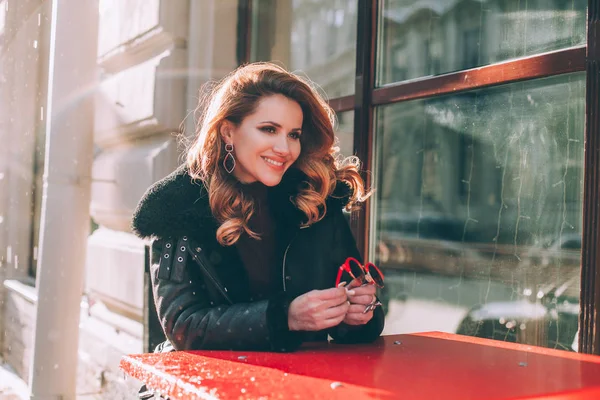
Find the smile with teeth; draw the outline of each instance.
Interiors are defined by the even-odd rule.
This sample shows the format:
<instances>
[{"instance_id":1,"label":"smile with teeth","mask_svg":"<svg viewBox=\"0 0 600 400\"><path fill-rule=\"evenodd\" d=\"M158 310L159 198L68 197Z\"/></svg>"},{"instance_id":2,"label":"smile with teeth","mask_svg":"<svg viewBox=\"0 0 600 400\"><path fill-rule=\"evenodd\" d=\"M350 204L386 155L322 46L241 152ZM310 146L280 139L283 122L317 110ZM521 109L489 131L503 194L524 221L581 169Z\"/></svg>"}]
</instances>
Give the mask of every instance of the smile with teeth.
<instances>
[{"instance_id":1,"label":"smile with teeth","mask_svg":"<svg viewBox=\"0 0 600 400\"><path fill-rule=\"evenodd\" d=\"M269 158L265 157L262 157L266 162L272 165L279 167L283 166L285 164L282 162L278 162Z\"/></svg>"}]
</instances>

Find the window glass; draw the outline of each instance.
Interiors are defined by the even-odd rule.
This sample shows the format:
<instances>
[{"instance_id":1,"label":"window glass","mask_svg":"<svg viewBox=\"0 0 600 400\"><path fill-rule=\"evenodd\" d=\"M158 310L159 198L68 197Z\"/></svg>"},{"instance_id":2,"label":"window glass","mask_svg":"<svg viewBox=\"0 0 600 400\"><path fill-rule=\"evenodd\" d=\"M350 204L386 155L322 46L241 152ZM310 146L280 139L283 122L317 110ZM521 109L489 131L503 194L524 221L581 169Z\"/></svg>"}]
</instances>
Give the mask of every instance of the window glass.
<instances>
[{"instance_id":1,"label":"window glass","mask_svg":"<svg viewBox=\"0 0 600 400\"><path fill-rule=\"evenodd\" d=\"M384 0L381 8L380 21L380 35L377 85L381 86L390 83L456 71L585 44L586 40L586 14L587 0L546 0L532 1L510 0L480 0L475 2L468 0L423 1L415 0Z\"/></svg>"},{"instance_id":2,"label":"window glass","mask_svg":"<svg viewBox=\"0 0 600 400\"><path fill-rule=\"evenodd\" d=\"M252 22L251 61L273 61L281 63L288 69L307 75L323 89L329 98L336 98L354 93L356 46L357 0L254 0L252 4L253 17Z\"/></svg>"},{"instance_id":3,"label":"window glass","mask_svg":"<svg viewBox=\"0 0 600 400\"><path fill-rule=\"evenodd\" d=\"M336 135L338 142L337 144L340 150L340 153L345 157L354 155L354 111L343 112L337 113L337 118Z\"/></svg>"},{"instance_id":4,"label":"window glass","mask_svg":"<svg viewBox=\"0 0 600 400\"><path fill-rule=\"evenodd\" d=\"M387 284L382 293L387 313L386 334L435 330L571 350L576 336L579 310L585 101L585 77L583 73L512 84L449 96L393 104L378 109L375 151L375 186L373 246L371 257L384 269Z\"/></svg>"}]
</instances>

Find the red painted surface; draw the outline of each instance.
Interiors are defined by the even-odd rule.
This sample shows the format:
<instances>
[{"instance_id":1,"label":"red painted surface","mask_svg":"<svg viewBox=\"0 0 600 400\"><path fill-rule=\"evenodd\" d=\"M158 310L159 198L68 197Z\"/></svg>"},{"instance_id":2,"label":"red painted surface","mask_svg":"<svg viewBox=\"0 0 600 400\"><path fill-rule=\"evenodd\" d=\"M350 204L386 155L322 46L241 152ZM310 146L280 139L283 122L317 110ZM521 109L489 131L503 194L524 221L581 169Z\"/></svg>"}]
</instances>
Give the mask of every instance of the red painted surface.
<instances>
[{"instance_id":1,"label":"red painted surface","mask_svg":"<svg viewBox=\"0 0 600 400\"><path fill-rule=\"evenodd\" d=\"M148 354L125 356L120 367L130 375L175 398L268 399L342 399L436 399L459 400L475 399L496 400L521 399L551 399L555 400L600 399L600 357L441 333L386 336L369 345L307 344L297 353L235 352L223 351L177 352L166 354Z\"/></svg>"}]
</instances>

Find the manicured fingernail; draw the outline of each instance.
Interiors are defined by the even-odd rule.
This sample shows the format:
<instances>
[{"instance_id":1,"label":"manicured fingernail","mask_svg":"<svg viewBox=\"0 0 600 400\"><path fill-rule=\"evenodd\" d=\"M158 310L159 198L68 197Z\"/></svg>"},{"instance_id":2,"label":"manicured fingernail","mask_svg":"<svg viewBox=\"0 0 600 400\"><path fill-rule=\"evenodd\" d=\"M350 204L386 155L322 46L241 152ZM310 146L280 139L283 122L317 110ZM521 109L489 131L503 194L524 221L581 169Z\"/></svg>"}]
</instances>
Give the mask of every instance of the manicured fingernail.
<instances>
[{"instance_id":1,"label":"manicured fingernail","mask_svg":"<svg viewBox=\"0 0 600 400\"><path fill-rule=\"evenodd\" d=\"M340 283L339 283L337 287L339 288L340 287L344 287L347 283L348 282L344 281Z\"/></svg>"},{"instance_id":2,"label":"manicured fingernail","mask_svg":"<svg viewBox=\"0 0 600 400\"><path fill-rule=\"evenodd\" d=\"M352 290L347 290L347 294L350 295L354 295L355 293L355 291L351 289Z\"/></svg>"}]
</instances>

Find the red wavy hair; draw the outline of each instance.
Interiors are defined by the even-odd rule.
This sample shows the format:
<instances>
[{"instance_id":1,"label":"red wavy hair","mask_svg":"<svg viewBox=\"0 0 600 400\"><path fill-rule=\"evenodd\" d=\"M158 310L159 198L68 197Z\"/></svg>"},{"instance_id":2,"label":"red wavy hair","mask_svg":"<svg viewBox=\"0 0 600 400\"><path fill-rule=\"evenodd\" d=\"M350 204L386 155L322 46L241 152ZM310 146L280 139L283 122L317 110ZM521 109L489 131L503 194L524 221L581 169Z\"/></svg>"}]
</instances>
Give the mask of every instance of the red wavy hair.
<instances>
[{"instance_id":1,"label":"red wavy hair","mask_svg":"<svg viewBox=\"0 0 600 400\"><path fill-rule=\"evenodd\" d=\"M334 132L335 114L320 94L305 80L274 64L261 62L249 64L238 68L216 84L206 97L207 101L200 101L197 109L201 114L196 130L196 135L187 152L187 166L193 179L201 180L208 189L210 207L214 216L221 224L217 231L217 239L221 245L233 245L244 231L253 238L258 238L257 234L249 229L248 223L254 211L254 202L241 193L233 178L223 169L222 162L225 155L224 142L220 134L220 128L226 120L238 126L245 117L253 113L262 97L278 94L283 95L297 102L303 111L303 120L300 156L291 167L301 170L307 177L307 182L291 200L306 216L306 226L322 219L326 212L326 200L332 193L338 180L344 181L350 186L352 194L346 207L349 211L368 196L359 172L360 163L357 157L344 158L339 155Z\"/></svg>"}]
</instances>

